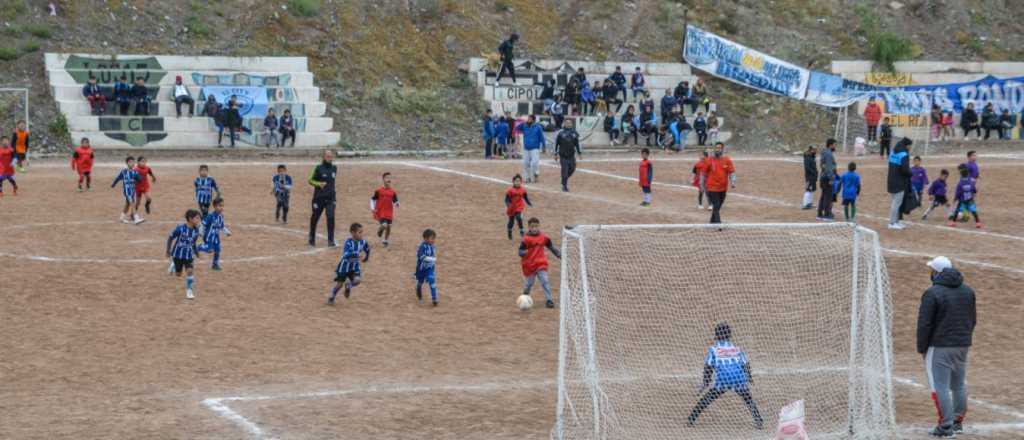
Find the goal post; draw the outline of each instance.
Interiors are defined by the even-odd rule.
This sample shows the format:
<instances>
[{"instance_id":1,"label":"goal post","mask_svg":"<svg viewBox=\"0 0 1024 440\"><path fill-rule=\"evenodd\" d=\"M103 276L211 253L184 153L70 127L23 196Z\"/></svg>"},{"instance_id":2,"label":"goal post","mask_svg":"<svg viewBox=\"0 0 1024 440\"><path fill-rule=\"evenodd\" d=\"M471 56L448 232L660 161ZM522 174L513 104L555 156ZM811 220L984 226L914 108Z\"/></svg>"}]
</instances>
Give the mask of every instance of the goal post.
<instances>
[{"instance_id":1,"label":"goal post","mask_svg":"<svg viewBox=\"0 0 1024 440\"><path fill-rule=\"evenodd\" d=\"M561 308L556 424L550 436L554 439L763 439L773 434L780 408L798 400L806 401L806 425L810 438L884 439L896 432L892 387L891 297L877 232L847 223L821 224L627 225L575 226L562 231ZM743 361L750 369L749 383L713 376L709 388L702 388L708 352L719 353L716 342L722 322L732 330L728 342L743 352ZM710 403L695 412L698 402L714 393ZM754 408L765 423L761 430L756 426Z\"/></svg>"}]
</instances>

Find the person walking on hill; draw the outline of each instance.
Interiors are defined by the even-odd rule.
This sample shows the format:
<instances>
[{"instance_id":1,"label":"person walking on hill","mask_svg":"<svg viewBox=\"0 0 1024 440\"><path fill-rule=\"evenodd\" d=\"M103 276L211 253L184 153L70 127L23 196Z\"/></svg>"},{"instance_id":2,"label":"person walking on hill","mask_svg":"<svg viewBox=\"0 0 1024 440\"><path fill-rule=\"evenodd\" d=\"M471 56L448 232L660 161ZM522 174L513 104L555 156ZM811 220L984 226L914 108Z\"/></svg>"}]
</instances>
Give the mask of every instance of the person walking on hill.
<instances>
[{"instance_id":1,"label":"person walking on hill","mask_svg":"<svg viewBox=\"0 0 1024 440\"><path fill-rule=\"evenodd\" d=\"M938 425L930 432L931 436L952 438L963 431L963 422L967 411L968 395L966 380L969 348L972 344L973 332L976 325L976 302L975 293L964 281L963 275L955 269L948 258L939 255L926 264L930 268L932 285L922 295L917 324L916 350L924 357L926 371L934 403L938 412Z\"/></svg>"},{"instance_id":2,"label":"person walking on hill","mask_svg":"<svg viewBox=\"0 0 1024 440\"><path fill-rule=\"evenodd\" d=\"M498 49L501 60L501 66L494 84L500 83L502 77L507 71L514 84L516 80L515 68L513 64L514 50L514 44L518 41L519 37L516 33L511 34L509 39L502 42Z\"/></svg>"},{"instance_id":3,"label":"person walking on hill","mask_svg":"<svg viewBox=\"0 0 1024 440\"><path fill-rule=\"evenodd\" d=\"M311 173L308 180L309 184L314 187L312 202L312 210L309 233L309 246L315 246L316 231L318 222L321 215L326 214L326 222L328 246L333 247L337 245L334 238L335 224L335 214L336 200L335 183L337 171L337 166L333 164L333 153L329 150L324 150L321 163L316 166Z\"/></svg>"},{"instance_id":4,"label":"person walking on hill","mask_svg":"<svg viewBox=\"0 0 1024 440\"><path fill-rule=\"evenodd\" d=\"M555 145L555 154L558 156L561 168L561 183L563 192L568 192L568 181L574 173L576 166L576 154L582 154L580 148L579 135L573 127L572 119L564 121L564 129L559 132L556 138Z\"/></svg>"}]
</instances>

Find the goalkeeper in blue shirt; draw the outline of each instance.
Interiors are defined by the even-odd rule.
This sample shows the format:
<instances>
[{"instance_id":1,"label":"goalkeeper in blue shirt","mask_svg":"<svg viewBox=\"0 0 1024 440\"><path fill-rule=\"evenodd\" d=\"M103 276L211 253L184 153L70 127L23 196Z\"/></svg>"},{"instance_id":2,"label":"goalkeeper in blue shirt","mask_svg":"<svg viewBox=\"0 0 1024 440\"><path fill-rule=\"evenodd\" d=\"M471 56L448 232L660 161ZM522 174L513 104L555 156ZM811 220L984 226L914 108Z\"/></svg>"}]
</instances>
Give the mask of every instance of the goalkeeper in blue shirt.
<instances>
[{"instance_id":1,"label":"goalkeeper in blue shirt","mask_svg":"<svg viewBox=\"0 0 1024 440\"><path fill-rule=\"evenodd\" d=\"M751 395L749 387L753 382L749 360L746 355L741 349L730 342L731 336L731 327L725 322L715 325L715 343L709 349L704 364L702 391L707 390L693 409L688 419L688 425L693 426L700 414L717 399L730 390L734 391L741 396L752 414L755 427L763 430L763 420ZM714 377L714 385L709 389L712 381Z\"/></svg>"}]
</instances>

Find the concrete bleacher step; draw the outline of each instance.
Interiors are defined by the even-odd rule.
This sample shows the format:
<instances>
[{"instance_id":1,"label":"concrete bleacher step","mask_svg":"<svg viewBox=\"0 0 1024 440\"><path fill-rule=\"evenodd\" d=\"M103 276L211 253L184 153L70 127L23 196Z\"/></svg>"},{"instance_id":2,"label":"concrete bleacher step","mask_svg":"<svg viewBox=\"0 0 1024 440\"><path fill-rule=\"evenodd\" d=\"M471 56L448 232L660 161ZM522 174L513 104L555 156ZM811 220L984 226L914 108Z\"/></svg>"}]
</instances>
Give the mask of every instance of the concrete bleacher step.
<instances>
[{"instance_id":1,"label":"concrete bleacher step","mask_svg":"<svg viewBox=\"0 0 1024 440\"><path fill-rule=\"evenodd\" d=\"M596 146L606 146L610 145L610 137L606 132L600 131L592 131L590 132L580 133L581 145L585 147ZM691 131L687 139L686 146L697 146L698 142L697 136L695 132ZM724 132L719 132L717 140L723 142L728 142L732 136L731 132L726 131ZM645 141L645 137L641 135L639 138L639 144L644 147ZM554 133L548 137L549 144L554 141ZM711 146L710 137L705 146ZM630 136L629 142L632 146L632 136ZM620 135L619 143L622 144L622 138Z\"/></svg>"},{"instance_id":2,"label":"concrete bleacher step","mask_svg":"<svg viewBox=\"0 0 1024 440\"><path fill-rule=\"evenodd\" d=\"M621 61L608 61L604 62L586 61L551 60L517 60L513 62L519 71L524 64L533 65L546 71L561 70L568 68L574 71L582 66L586 73L595 72L609 74L613 73L616 67L621 67L623 74L628 75L634 71L636 67L640 67L642 72L647 75L692 76L690 65L681 63L648 63ZM469 58L469 72L478 72L489 64L489 60L482 58Z\"/></svg>"},{"instance_id":3,"label":"concrete bleacher step","mask_svg":"<svg viewBox=\"0 0 1024 440\"><path fill-rule=\"evenodd\" d=\"M307 57L244 57L149 55L148 54L111 56L100 54L45 53L44 58L47 70L60 70L78 68L101 70L135 69L197 71L217 70L239 72L309 72Z\"/></svg>"},{"instance_id":4,"label":"concrete bleacher step","mask_svg":"<svg viewBox=\"0 0 1024 440\"><path fill-rule=\"evenodd\" d=\"M147 131L170 132L197 132L215 130L216 126L212 118L202 116L162 117L126 116L106 115L108 116L72 116L68 118L69 129L73 131ZM323 132L330 131L333 126L333 119L324 117L315 117L311 118L294 118L296 128L301 131L314 132ZM244 125L262 130L263 124L263 118L246 118Z\"/></svg>"},{"instance_id":5,"label":"concrete bleacher step","mask_svg":"<svg viewBox=\"0 0 1024 440\"><path fill-rule=\"evenodd\" d=\"M80 87L91 75L102 85L113 85L123 74L132 84L136 78L142 78L147 85L174 85L176 76L181 76L184 84L191 86L200 84L194 81L194 74L199 74L201 85L232 85L251 86L264 85L271 86L310 87L314 86L313 72L268 72L246 73L230 71L190 71L180 70L176 71L156 70L103 70L83 69L49 70L50 83L56 86L69 85L76 85Z\"/></svg>"},{"instance_id":6,"label":"concrete bleacher step","mask_svg":"<svg viewBox=\"0 0 1024 440\"><path fill-rule=\"evenodd\" d=\"M276 103L268 104L268 108L273 108L278 116L282 115L285 109L290 109L294 117L323 117L326 112L326 102L278 102ZM89 103L83 100L57 100L61 112L68 116L91 116L91 109ZM175 103L168 100L152 101L149 116L156 116L171 117L176 116ZM107 101L106 115L117 115L118 110L116 102ZM198 116L202 108L202 103L197 101L195 111ZM182 111L187 113L187 105L182 104ZM130 105L129 113L134 113L134 105Z\"/></svg>"},{"instance_id":7,"label":"concrete bleacher step","mask_svg":"<svg viewBox=\"0 0 1024 440\"><path fill-rule=\"evenodd\" d=\"M136 147L140 152L149 149L172 148L209 148L217 146L218 134L214 132L187 133L183 132L149 132L127 131L123 132L99 131L71 131L72 139L77 140L83 137L89 138L92 146L97 149L112 148L130 148L135 143L144 143L146 146ZM340 141L340 134L336 132L306 132L297 134L295 147L308 148L320 148L334 146ZM250 135L240 135L240 140L236 140L236 144L249 145L263 145L265 141L261 133ZM227 146L230 142L226 130L223 137L223 144Z\"/></svg>"},{"instance_id":8,"label":"concrete bleacher step","mask_svg":"<svg viewBox=\"0 0 1024 440\"><path fill-rule=\"evenodd\" d=\"M267 86L268 102L274 102L281 101L286 102L293 101L308 102L320 100L320 89L316 87L287 87ZM84 99L82 93L83 87L79 85L70 85L66 86L51 86L51 92L55 99L62 100ZM173 92L173 86L150 87L148 91L151 99L159 97L170 100ZM201 87L197 86L186 86L194 99L200 99ZM113 88L109 86L100 86L101 91L110 99L113 95Z\"/></svg>"},{"instance_id":9,"label":"concrete bleacher step","mask_svg":"<svg viewBox=\"0 0 1024 440\"><path fill-rule=\"evenodd\" d=\"M646 89L652 93L652 97L662 95L654 93L669 88L673 89L682 81L688 81L691 85L695 83L698 78L694 76L645 76ZM497 84L497 88L526 87L535 87L540 89L543 83L537 82L532 78L523 78L517 77L516 82L512 83L511 78L502 78L501 82ZM495 92L494 78L488 78L484 84L484 93L485 99L493 99ZM594 81L603 81L607 76L587 75L588 81L592 86ZM630 86L627 80L627 88Z\"/></svg>"}]
</instances>

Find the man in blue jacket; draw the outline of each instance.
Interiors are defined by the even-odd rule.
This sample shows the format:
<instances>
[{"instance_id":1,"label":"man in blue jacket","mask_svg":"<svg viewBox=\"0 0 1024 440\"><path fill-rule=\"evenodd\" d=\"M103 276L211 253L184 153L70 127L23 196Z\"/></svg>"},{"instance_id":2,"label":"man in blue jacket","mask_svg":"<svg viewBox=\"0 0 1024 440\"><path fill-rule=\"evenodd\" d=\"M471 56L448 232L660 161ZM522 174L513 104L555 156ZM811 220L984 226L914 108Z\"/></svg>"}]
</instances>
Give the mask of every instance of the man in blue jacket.
<instances>
[{"instance_id":1,"label":"man in blue jacket","mask_svg":"<svg viewBox=\"0 0 1024 440\"><path fill-rule=\"evenodd\" d=\"M544 135L543 128L537 123L534 115L529 115L526 125L522 128L523 140L523 175L527 183L534 183L538 182L539 176L539 165L541 149L546 150L546 143Z\"/></svg>"},{"instance_id":2,"label":"man in blue jacket","mask_svg":"<svg viewBox=\"0 0 1024 440\"><path fill-rule=\"evenodd\" d=\"M485 145L485 159L492 159L492 150L495 134L495 127L491 109L487 109L483 121L483 133L482 133Z\"/></svg>"}]
</instances>

